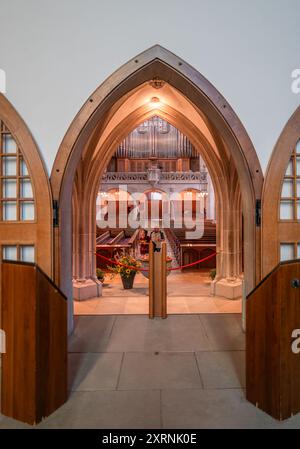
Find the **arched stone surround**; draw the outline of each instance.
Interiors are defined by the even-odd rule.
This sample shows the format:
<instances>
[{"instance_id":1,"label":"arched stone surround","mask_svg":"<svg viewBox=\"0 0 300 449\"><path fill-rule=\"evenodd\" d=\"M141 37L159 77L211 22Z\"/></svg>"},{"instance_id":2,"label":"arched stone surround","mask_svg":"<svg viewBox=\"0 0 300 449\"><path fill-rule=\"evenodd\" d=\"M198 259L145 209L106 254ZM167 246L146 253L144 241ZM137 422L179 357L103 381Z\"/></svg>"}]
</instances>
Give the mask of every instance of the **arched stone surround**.
<instances>
[{"instance_id":1,"label":"arched stone surround","mask_svg":"<svg viewBox=\"0 0 300 449\"><path fill-rule=\"evenodd\" d=\"M232 292L232 285L235 281L240 282L239 277L241 273L239 264L236 259L239 258L240 248L235 239L239 232L241 209L239 198L235 193L240 191L234 165L226 163L226 158L218 158L205 136L184 116L174 118L174 114L168 114L164 111L160 111L160 115L182 131L186 135L196 148L201 148L201 154L211 174L216 194L217 216L217 221L224 224L218 227L217 246L217 281L224 278L231 281L227 289L231 298ZM76 176L76 185L74 194L81 190L80 211L73 209L73 219L75 224L81 218L81 224L80 229L84 230L84 234L77 234L77 247L81 241L79 256L82 262L75 265L81 267L81 271L75 273L80 282L84 279L89 280L95 278L95 252L96 230L95 225L96 219L95 205L99 187L99 182L108 162L115 151L117 142L122 139L139 123L158 113L157 111L150 111L146 114L140 114L141 111L134 111L116 127L103 144L96 157L86 158L92 153L87 150L85 155L80 164ZM222 285L222 291L227 290L225 281ZM216 292L220 291L216 283ZM85 173L84 180L80 177ZM92 232L87 234L87 228ZM94 263L90 264L93 259ZM86 284L90 287L90 283Z\"/></svg>"},{"instance_id":2,"label":"arched stone surround","mask_svg":"<svg viewBox=\"0 0 300 449\"><path fill-rule=\"evenodd\" d=\"M72 247L71 231L72 227L72 195L75 176L82 160L94 151L108 124L122 104L141 86L156 77L163 80L175 89L199 111L216 145L222 156L215 166L212 162L212 147L206 162L214 180L218 179L218 183L214 182L215 192L222 184L222 195L228 196L223 200L216 198L218 223L221 235L227 234L226 245L222 235L218 236L219 269L228 277L237 270L233 261L234 244L232 225L238 213L231 214L232 210L229 206L237 195L232 185L221 182L229 177L238 181L240 192L240 199L235 208L236 212L242 206L244 221L244 242L246 291L250 291L260 278L260 228L255 226L255 200L260 199L263 178L259 162L252 144L243 126L227 102L213 86L198 72L176 56L159 46L154 46L123 66L98 88L82 108L72 123L61 145L52 171L51 180L54 198L60 201L60 225L56 232L55 276L62 289L71 297L72 293L72 259L71 255ZM184 116L178 111L171 113L165 110L166 119L179 128L194 144L199 134L195 128L192 133L190 124L184 127ZM112 151L122 139L122 134L119 129L114 138L110 136L111 145L101 145L101 160L103 164L107 163ZM126 125L122 130L125 136L136 124L157 111L148 111L146 107L144 111L140 110L138 115L126 117ZM84 203L89 205L89 211L95 208L95 192L89 191ZM202 134L202 155L205 160L205 147ZM83 170L84 181L91 175ZM92 246L88 244L91 257ZM159 115L163 116L164 111L160 110ZM100 175L103 169L98 167ZM237 171L233 177L232 170ZM84 265L88 267L88 260Z\"/></svg>"}]
</instances>

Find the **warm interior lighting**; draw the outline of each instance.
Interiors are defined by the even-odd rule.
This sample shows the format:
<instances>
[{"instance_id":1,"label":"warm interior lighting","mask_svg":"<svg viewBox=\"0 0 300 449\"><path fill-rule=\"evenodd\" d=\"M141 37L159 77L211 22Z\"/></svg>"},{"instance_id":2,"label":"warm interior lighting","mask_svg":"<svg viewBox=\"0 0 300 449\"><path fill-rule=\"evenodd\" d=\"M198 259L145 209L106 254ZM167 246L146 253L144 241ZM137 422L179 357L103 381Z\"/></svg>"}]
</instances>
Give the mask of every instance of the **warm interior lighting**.
<instances>
[{"instance_id":1,"label":"warm interior lighting","mask_svg":"<svg viewBox=\"0 0 300 449\"><path fill-rule=\"evenodd\" d=\"M158 97L154 96L155 97L152 97L150 101L156 108L159 107L160 103L160 99Z\"/></svg>"}]
</instances>

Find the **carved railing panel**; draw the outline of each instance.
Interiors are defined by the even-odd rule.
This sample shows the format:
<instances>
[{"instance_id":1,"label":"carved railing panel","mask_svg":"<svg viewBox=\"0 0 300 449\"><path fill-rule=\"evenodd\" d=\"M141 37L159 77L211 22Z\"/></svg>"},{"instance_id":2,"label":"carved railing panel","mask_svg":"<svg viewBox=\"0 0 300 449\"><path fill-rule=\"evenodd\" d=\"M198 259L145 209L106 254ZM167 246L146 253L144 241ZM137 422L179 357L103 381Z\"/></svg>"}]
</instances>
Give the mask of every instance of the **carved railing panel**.
<instances>
[{"instance_id":1,"label":"carved railing panel","mask_svg":"<svg viewBox=\"0 0 300 449\"><path fill-rule=\"evenodd\" d=\"M202 171L198 172L161 172L160 175L159 183L163 184L168 183L194 183L201 184L202 190L206 190L207 186L207 171ZM148 172L106 172L102 178L102 182L111 183L133 183L148 182Z\"/></svg>"}]
</instances>

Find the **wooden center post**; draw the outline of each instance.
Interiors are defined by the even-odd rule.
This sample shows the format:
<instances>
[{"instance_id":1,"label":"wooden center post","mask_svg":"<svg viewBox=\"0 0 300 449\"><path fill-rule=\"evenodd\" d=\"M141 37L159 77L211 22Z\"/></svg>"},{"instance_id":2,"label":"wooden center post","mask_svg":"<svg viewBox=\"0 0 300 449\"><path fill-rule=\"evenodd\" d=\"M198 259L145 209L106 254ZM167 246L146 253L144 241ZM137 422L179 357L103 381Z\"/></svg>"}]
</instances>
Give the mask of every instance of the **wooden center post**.
<instances>
[{"instance_id":1,"label":"wooden center post","mask_svg":"<svg viewBox=\"0 0 300 449\"><path fill-rule=\"evenodd\" d=\"M153 244L150 243L149 248L149 318L152 319L155 317L167 318L167 258L166 243L162 242L161 248L161 252L154 251Z\"/></svg>"}]
</instances>

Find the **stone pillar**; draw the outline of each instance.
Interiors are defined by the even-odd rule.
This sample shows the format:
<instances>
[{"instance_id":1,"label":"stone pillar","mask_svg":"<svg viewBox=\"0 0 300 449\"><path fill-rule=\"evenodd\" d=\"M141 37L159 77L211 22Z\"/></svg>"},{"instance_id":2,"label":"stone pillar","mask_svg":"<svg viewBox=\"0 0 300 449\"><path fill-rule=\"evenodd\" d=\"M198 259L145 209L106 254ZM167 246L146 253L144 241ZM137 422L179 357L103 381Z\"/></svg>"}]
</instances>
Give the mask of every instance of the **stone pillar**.
<instances>
[{"instance_id":1,"label":"stone pillar","mask_svg":"<svg viewBox=\"0 0 300 449\"><path fill-rule=\"evenodd\" d=\"M217 237L217 275L211 286L211 295L220 296L230 299L235 299L242 296L242 278L240 270L240 247L241 241L240 237L241 229L241 211L237 201L235 198L231 198L231 200L223 202L224 207L220 207L218 211L220 219L217 218L217 228L218 232Z\"/></svg>"},{"instance_id":2,"label":"stone pillar","mask_svg":"<svg viewBox=\"0 0 300 449\"><path fill-rule=\"evenodd\" d=\"M83 189L77 188L73 195L73 298L76 300L83 300L101 296L102 292L102 285L96 278L95 254L96 248L96 235L95 231L96 221L96 209L95 205L91 208L85 198ZM76 183L79 181L76 178Z\"/></svg>"},{"instance_id":3,"label":"stone pillar","mask_svg":"<svg viewBox=\"0 0 300 449\"><path fill-rule=\"evenodd\" d=\"M214 190L211 179L209 173L208 173L207 177L208 185L207 190L208 194L207 209L207 218L213 220L217 219L216 218L215 209L215 197Z\"/></svg>"}]
</instances>

